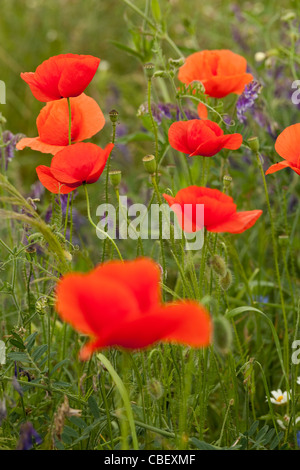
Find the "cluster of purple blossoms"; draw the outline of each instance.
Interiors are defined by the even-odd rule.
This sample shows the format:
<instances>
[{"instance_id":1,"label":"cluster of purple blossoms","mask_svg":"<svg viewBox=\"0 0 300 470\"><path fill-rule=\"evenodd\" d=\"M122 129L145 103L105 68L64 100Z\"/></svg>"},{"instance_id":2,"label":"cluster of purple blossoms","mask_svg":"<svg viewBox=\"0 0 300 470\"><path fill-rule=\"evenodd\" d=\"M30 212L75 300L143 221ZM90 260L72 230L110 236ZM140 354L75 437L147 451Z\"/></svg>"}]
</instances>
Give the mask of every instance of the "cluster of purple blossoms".
<instances>
[{"instance_id":1,"label":"cluster of purple blossoms","mask_svg":"<svg viewBox=\"0 0 300 470\"><path fill-rule=\"evenodd\" d=\"M1 144L0 151L0 161L2 165L2 159L4 159L4 166L5 170L7 170L8 164L13 158L16 147L17 142L23 137L23 134L18 134L14 135L13 133L8 130L6 130L2 133L2 137L3 147Z\"/></svg>"},{"instance_id":2,"label":"cluster of purple blossoms","mask_svg":"<svg viewBox=\"0 0 300 470\"><path fill-rule=\"evenodd\" d=\"M262 87L260 83L254 80L247 85L246 84L244 91L239 97L236 104L237 116L238 120L242 123L246 123L247 121L245 114L248 111L252 111L254 108L256 98L257 99Z\"/></svg>"},{"instance_id":3,"label":"cluster of purple blossoms","mask_svg":"<svg viewBox=\"0 0 300 470\"><path fill-rule=\"evenodd\" d=\"M188 120L195 119L199 119L197 111L188 107L184 107L183 109L185 116L183 116L177 104L169 103L157 103L159 104L152 103L151 108L152 114L155 121L159 126L164 119L175 120L181 120L187 117ZM148 113L148 104L142 104L138 111L138 117Z\"/></svg>"},{"instance_id":4,"label":"cluster of purple blossoms","mask_svg":"<svg viewBox=\"0 0 300 470\"><path fill-rule=\"evenodd\" d=\"M21 423L19 441L17 446L17 450L30 450L33 446L33 438L34 438L36 445L40 445L42 443L42 439L41 437L34 428L31 422L26 422L22 424Z\"/></svg>"}]
</instances>

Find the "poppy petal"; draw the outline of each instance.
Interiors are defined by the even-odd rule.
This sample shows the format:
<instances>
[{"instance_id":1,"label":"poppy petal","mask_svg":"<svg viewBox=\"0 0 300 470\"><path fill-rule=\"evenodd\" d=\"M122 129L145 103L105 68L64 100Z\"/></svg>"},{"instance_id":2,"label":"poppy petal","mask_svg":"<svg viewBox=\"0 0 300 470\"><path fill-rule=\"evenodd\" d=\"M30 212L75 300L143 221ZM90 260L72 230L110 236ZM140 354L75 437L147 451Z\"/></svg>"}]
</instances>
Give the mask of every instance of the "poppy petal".
<instances>
[{"instance_id":1,"label":"poppy petal","mask_svg":"<svg viewBox=\"0 0 300 470\"><path fill-rule=\"evenodd\" d=\"M59 80L58 87L61 96L66 97L74 97L79 95L82 93L92 80L98 68L101 59L91 56L84 56L82 55L77 58L68 58L66 61L66 66L62 70L61 76Z\"/></svg>"},{"instance_id":2,"label":"poppy petal","mask_svg":"<svg viewBox=\"0 0 300 470\"><path fill-rule=\"evenodd\" d=\"M208 110L205 104L204 104L200 102L199 103L197 107L198 116L202 119L207 119L208 115Z\"/></svg>"},{"instance_id":3,"label":"poppy petal","mask_svg":"<svg viewBox=\"0 0 300 470\"><path fill-rule=\"evenodd\" d=\"M92 143L77 143L66 147L54 156L51 163L51 171L53 175L57 180L67 184L75 184L79 185L84 182L89 183L95 182L100 176L104 168L110 152L113 147L113 144L108 144L104 150Z\"/></svg>"},{"instance_id":4,"label":"poppy petal","mask_svg":"<svg viewBox=\"0 0 300 470\"><path fill-rule=\"evenodd\" d=\"M111 277L124 285L132 292L138 303L140 311L144 313L152 309L161 302L161 297L159 285L160 279L160 272L156 263L150 259L146 258L139 258L132 261L128 261L121 263L118 261L114 261L105 263L96 268L95 274L99 274L100 276Z\"/></svg>"},{"instance_id":5,"label":"poppy petal","mask_svg":"<svg viewBox=\"0 0 300 470\"><path fill-rule=\"evenodd\" d=\"M41 165L36 168L36 170L37 174L40 181L46 189L55 194L67 194L74 190L77 186L70 186L62 183L57 180L53 175L50 168L46 166L42 165Z\"/></svg>"},{"instance_id":6,"label":"poppy petal","mask_svg":"<svg viewBox=\"0 0 300 470\"><path fill-rule=\"evenodd\" d=\"M68 274L58 283L56 308L62 319L70 323L77 329L94 337L104 337L111 329L119 327L118 325L137 317L139 312L137 302L129 289L121 283L112 279L101 276L93 271L87 274ZM73 300L69 303L71 295Z\"/></svg>"},{"instance_id":7,"label":"poppy petal","mask_svg":"<svg viewBox=\"0 0 300 470\"><path fill-rule=\"evenodd\" d=\"M278 154L283 158L288 161L296 167L300 166L300 153L299 149L300 133L300 123L289 126L283 130L276 140L275 145L275 149Z\"/></svg>"},{"instance_id":8,"label":"poppy petal","mask_svg":"<svg viewBox=\"0 0 300 470\"><path fill-rule=\"evenodd\" d=\"M110 347L121 347L127 349L143 349L161 341L178 343L198 347L208 346L211 342L212 324L209 314L204 308L195 302L188 301L165 305L161 307L155 312L115 325L109 334L87 344L81 352L81 358L87 359L94 350Z\"/></svg>"},{"instance_id":9,"label":"poppy petal","mask_svg":"<svg viewBox=\"0 0 300 470\"><path fill-rule=\"evenodd\" d=\"M269 174L276 172L285 168L290 168L298 174L300 175L300 165L299 167L293 166L290 162L286 161L281 161L283 162L280 162L271 166L265 173L266 175Z\"/></svg>"},{"instance_id":10,"label":"poppy petal","mask_svg":"<svg viewBox=\"0 0 300 470\"><path fill-rule=\"evenodd\" d=\"M42 102L46 102L80 95L83 92L94 76L101 60L93 56L72 54L61 54L50 58L38 66L35 72L21 73L21 77L29 86L35 98Z\"/></svg>"},{"instance_id":11,"label":"poppy petal","mask_svg":"<svg viewBox=\"0 0 300 470\"><path fill-rule=\"evenodd\" d=\"M237 212L230 216L227 220L208 227L206 228L211 232L226 232L236 234L242 233L253 226L262 214L262 210L253 210L249 211Z\"/></svg>"},{"instance_id":12,"label":"poppy petal","mask_svg":"<svg viewBox=\"0 0 300 470\"><path fill-rule=\"evenodd\" d=\"M42 141L39 137L34 137L36 138L23 138L17 143L16 147L18 150L22 150L26 147L28 147L39 152L53 155L64 148L64 146L54 145L48 144Z\"/></svg>"}]
</instances>

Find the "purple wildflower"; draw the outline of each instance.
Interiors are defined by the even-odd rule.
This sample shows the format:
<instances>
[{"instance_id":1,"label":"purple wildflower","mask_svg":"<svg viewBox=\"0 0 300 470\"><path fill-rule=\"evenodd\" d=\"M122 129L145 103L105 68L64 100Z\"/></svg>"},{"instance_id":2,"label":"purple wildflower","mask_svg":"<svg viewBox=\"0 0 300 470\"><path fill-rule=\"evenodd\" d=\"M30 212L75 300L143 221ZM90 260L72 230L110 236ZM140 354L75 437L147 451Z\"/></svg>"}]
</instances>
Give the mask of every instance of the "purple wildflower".
<instances>
[{"instance_id":1,"label":"purple wildflower","mask_svg":"<svg viewBox=\"0 0 300 470\"><path fill-rule=\"evenodd\" d=\"M255 101L258 97L261 90L261 84L254 80L247 85L246 85L244 90L238 99L236 107L238 120L242 123L246 123L247 119L245 115L246 111L252 111L255 105Z\"/></svg>"},{"instance_id":2,"label":"purple wildflower","mask_svg":"<svg viewBox=\"0 0 300 470\"><path fill-rule=\"evenodd\" d=\"M23 394L23 390L15 375L12 378L12 383L13 387L21 397L22 397L24 393Z\"/></svg>"},{"instance_id":3,"label":"purple wildflower","mask_svg":"<svg viewBox=\"0 0 300 470\"><path fill-rule=\"evenodd\" d=\"M24 136L22 134L18 134L14 135L13 133L8 130L7 130L2 133L2 137L4 146L0 149L0 160L4 159L5 163L5 170L7 170L8 164L13 158L17 142Z\"/></svg>"},{"instance_id":4,"label":"purple wildflower","mask_svg":"<svg viewBox=\"0 0 300 470\"><path fill-rule=\"evenodd\" d=\"M17 450L30 450L33 446L33 437L37 445L39 445L42 443L42 439L35 429L34 428L31 422L26 422L21 425L20 430L20 436L19 441L17 446Z\"/></svg>"}]
</instances>

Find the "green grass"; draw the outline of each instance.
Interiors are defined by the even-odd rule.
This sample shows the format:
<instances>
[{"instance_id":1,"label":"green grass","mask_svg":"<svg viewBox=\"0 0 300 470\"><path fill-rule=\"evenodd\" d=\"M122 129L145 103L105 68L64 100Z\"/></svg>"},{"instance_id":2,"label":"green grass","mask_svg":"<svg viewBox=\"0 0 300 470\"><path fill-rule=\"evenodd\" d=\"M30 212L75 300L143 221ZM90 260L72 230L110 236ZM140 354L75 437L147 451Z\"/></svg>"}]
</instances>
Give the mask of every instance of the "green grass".
<instances>
[{"instance_id":1,"label":"green grass","mask_svg":"<svg viewBox=\"0 0 300 470\"><path fill-rule=\"evenodd\" d=\"M160 241L144 240L142 245L133 240L116 241L124 260L144 254L167 266L163 289L165 300L192 297L205 304L220 327L211 347L205 350L160 343L145 351L130 353L112 349L96 354L87 362L79 362L78 352L87 339L60 321L54 307L54 288L59 277L69 270L88 271L101 261L118 257L111 244L98 239L88 220L84 188L79 188L73 207L82 223L74 228L72 245L64 237L65 221L57 204L52 220L47 224L44 219L52 202L50 193L43 194L35 209L26 200L36 179L35 166L50 163L50 157L27 149L16 153L0 183L0 339L6 343L6 364L0 365L0 405L5 402L7 415L0 425L0 449L16 449L21 424L30 420L44 441L37 449L201 449L209 447L251 449L297 449L296 433L300 428L294 421L299 415L299 367L291 362L292 342L299 338L299 176L288 169L266 177L267 194L256 155L247 148L246 140L258 136L266 168L279 160L267 125L261 126L248 114L247 125L235 121L229 132L242 132L245 146L229 155L224 152L210 159L207 171L207 186L223 190L223 175L228 172L233 179L229 191L240 210L263 209L263 214L254 227L240 235L221 234L217 239L211 233L207 240L210 250L223 257L233 276L232 286L225 292L221 290L218 277L208 266L209 253L195 252L182 254L180 243L176 247L180 261L176 263L168 243L161 246ZM162 160L158 185L159 196L170 189L175 193L192 182L201 185L202 163L199 156L186 163L186 158L167 146L167 132L171 121L165 120L158 128L158 148L149 114L138 116L138 108L148 100L143 64L152 61L157 71L167 69L169 58L178 59L178 50L185 56L197 50L227 48L246 57L254 77L264 85L257 101L275 137L286 127L299 121L299 109L291 101L291 83L299 74L299 2L285 2L285 9L271 1L256 3L235 2L241 8L235 15L229 1L198 2L160 1L162 23L157 25L148 1L131 2L144 12L148 20L138 15L125 1L100 2L96 0L44 2L37 0L3 0L0 23L0 77L7 85L7 103L0 108L7 121L3 128L30 136L37 135L35 120L43 104L35 100L19 73L34 70L42 61L53 55L69 52L95 55L101 58L103 64L86 92L99 102L107 120L105 128L91 140L103 147L111 138L112 128L108 115L111 109L119 110L116 144L110 163L112 169L122 169L121 193L137 203L157 202L157 192L143 166L142 157L157 151ZM152 102L176 102L175 90L180 85L175 75L175 83L169 78L155 78L152 82ZM97 223L96 207L105 201L105 177L104 173L99 181L89 187L91 218ZM289 405L275 406L270 401L271 390L293 390ZM221 109L215 99L209 104L220 113L229 113L235 109L235 98L231 95L223 100ZM32 253L23 245L26 225L38 249ZM117 194L110 184L108 196L110 202L118 206ZM284 431L277 422L287 413L291 420ZM255 62L255 52L265 52L268 56L264 62ZM281 19L289 11L294 12L296 18L293 22ZM17 392L14 376L16 369L22 395ZM266 193L269 197L273 223L270 218ZM72 259L64 258L64 249L72 254ZM165 18L168 36L163 33ZM217 113L209 116L218 122ZM189 102L182 97L182 107Z\"/></svg>"}]
</instances>

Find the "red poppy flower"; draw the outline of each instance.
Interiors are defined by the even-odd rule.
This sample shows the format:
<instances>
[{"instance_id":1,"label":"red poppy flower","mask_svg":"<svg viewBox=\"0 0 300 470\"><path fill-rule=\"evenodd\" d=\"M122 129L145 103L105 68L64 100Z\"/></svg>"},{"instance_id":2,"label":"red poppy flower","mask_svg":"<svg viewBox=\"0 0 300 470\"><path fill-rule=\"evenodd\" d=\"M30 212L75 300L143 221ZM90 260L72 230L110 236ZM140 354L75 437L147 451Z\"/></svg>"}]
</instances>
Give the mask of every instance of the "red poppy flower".
<instances>
[{"instance_id":1,"label":"red poppy flower","mask_svg":"<svg viewBox=\"0 0 300 470\"><path fill-rule=\"evenodd\" d=\"M237 133L225 135L222 129L214 121L194 119L187 121L181 121L175 122L170 126L168 134L169 142L173 148L190 156L201 155L201 156L210 157L214 155L224 148L227 149L236 150L241 146L243 139L242 135Z\"/></svg>"},{"instance_id":2,"label":"red poppy flower","mask_svg":"<svg viewBox=\"0 0 300 470\"><path fill-rule=\"evenodd\" d=\"M91 184L97 181L102 173L109 155L115 144L109 143L104 150L95 144L89 143L78 143L69 146L58 152L52 159L50 167L41 165L36 168L37 174L40 181L50 192L57 194L65 194L70 192L84 183Z\"/></svg>"},{"instance_id":3,"label":"red poppy flower","mask_svg":"<svg viewBox=\"0 0 300 470\"><path fill-rule=\"evenodd\" d=\"M300 133L300 123L293 125L286 128L278 137L275 143L275 150L284 160L278 163L271 166L266 172L266 174L270 174L278 171L284 168L288 167L295 171L300 176L300 153L299 149Z\"/></svg>"},{"instance_id":4,"label":"red poppy flower","mask_svg":"<svg viewBox=\"0 0 300 470\"><path fill-rule=\"evenodd\" d=\"M202 82L205 88L205 93L211 97L218 98L222 98L231 93L241 94L243 92L245 85L253 80L253 75L246 73L247 63L243 57L228 50L205 50L203 51L194 53L187 58L184 64L179 70L178 79L187 85L194 81L198 81Z\"/></svg>"},{"instance_id":5,"label":"red poppy flower","mask_svg":"<svg viewBox=\"0 0 300 470\"><path fill-rule=\"evenodd\" d=\"M19 141L16 147L19 151L27 147L45 153L55 154L69 144L69 113L68 104L66 98L59 101L53 101L47 104L41 111L36 121L39 136L32 138L24 138ZM71 139L72 143L88 139L97 133L104 127L105 119L100 107L94 99L87 96L83 92L80 96L70 99L71 107Z\"/></svg>"},{"instance_id":6,"label":"red poppy flower","mask_svg":"<svg viewBox=\"0 0 300 470\"><path fill-rule=\"evenodd\" d=\"M175 197L165 194L163 195L171 208L177 216L179 224L185 232L195 232L202 229L204 225L209 232L218 232L241 233L253 226L262 213L262 210L257 210L238 212L232 198L218 190L204 187L190 186L179 191ZM201 205L204 205L204 222L201 217Z\"/></svg>"},{"instance_id":7,"label":"red poppy flower","mask_svg":"<svg viewBox=\"0 0 300 470\"><path fill-rule=\"evenodd\" d=\"M58 100L62 98L75 97L81 94L90 83L94 76L100 63L100 59L89 55L63 54L51 57L38 66L35 72L21 73L21 77L29 86L36 99L43 102Z\"/></svg>"},{"instance_id":8,"label":"red poppy flower","mask_svg":"<svg viewBox=\"0 0 300 470\"><path fill-rule=\"evenodd\" d=\"M210 343L212 326L209 314L201 305L193 301L185 301L162 304L160 289L160 271L156 263L146 258L141 258L133 261L112 261L103 264L86 274L76 273L67 274L59 281L56 291L57 298L56 308L62 319L68 322L76 329L90 336L92 340L81 350L81 358L85 360L96 350L113 346L117 346L128 349L139 349L147 347L159 341L187 344L196 347L206 346Z\"/></svg>"}]
</instances>

